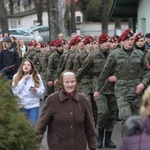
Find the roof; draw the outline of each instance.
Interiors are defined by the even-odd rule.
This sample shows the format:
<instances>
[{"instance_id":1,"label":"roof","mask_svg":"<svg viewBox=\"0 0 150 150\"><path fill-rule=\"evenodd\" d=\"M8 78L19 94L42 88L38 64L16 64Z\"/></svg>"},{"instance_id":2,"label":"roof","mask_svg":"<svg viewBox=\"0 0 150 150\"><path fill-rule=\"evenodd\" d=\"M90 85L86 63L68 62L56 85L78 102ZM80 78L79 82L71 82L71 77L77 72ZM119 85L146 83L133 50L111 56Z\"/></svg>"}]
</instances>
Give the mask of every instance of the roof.
<instances>
[{"instance_id":1,"label":"roof","mask_svg":"<svg viewBox=\"0 0 150 150\"><path fill-rule=\"evenodd\" d=\"M139 0L113 0L112 2L112 6L109 13L109 17L114 18L124 18L137 17L137 13L138 5Z\"/></svg>"},{"instance_id":2,"label":"roof","mask_svg":"<svg viewBox=\"0 0 150 150\"><path fill-rule=\"evenodd\" d=\"M14 14L8 15L8 18L19 18L24 17L29 15L36 14L36 10L34 9L31 10L23 12L16 13ZM43 12L47 10L45 9L43 9Z\"/></svg>"}]
</instances>

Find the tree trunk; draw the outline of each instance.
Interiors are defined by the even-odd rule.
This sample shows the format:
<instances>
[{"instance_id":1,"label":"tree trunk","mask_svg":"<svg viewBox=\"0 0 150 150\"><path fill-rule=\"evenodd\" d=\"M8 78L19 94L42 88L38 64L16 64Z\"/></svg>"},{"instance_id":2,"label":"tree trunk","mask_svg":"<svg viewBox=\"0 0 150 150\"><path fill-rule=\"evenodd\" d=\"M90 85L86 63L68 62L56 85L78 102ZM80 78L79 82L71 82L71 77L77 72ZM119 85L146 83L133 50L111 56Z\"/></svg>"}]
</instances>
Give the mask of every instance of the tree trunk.
<instances>
[{"instance_id":1,"label":"tree trunk","mask_svg":"<svg viewBox=\"0 0 150 150\"><path fill-rule=\"evenodd\" d=\"M35 6L37 14L37 21L40 25L44 24L42 22L42 10L43 0L35 0L34 3L35 1Z\"/></svg>"},{"instance_id":2,"label":"tree trunk","mask_svg":"<svg viewBox=\"0 0 150 150\"><path fill-rule=\"evenodd\" d=\"M128 18L128 25L131 30L133 27L133 25L132 18Z\"/></svg>"},{"instance_id":3,"label":"tree trunk","mask_svg":"<svg viewBox=\"0 0 150 150\"><path fill-rule=\"evenodd\" d=\"M109 0L102 0L102 34L104 32L108 32L108 18L109 20L108 13L108 5L109 7L108 3L109 5Z\"/></svg>"},{"instance_id":4,"label":"tree trunk","mask_svg":"<svg viewBox=\"0 0 150 150\"><path fill-rule=\"evenodd\" d=\"M74 0L71 0L70 11L71 9L71 30L72 34L74 32L76 32L76 28L75 17L75 5Z\"/></svg>"},{"instance_id":5,"label":"tree trunk","mask_svg":"<svg viewBox=\"0 0 150 150\"><path fill-rule=\"evenodd\" d=\"M53 39L57 39L58 37L59 32L60 34L59 23L59 17L58 4L58 0L48 0L49 4L48 8L49 6L49 11L48 11L50 16L49 17L50 20L49 21L50 28L51 34L51 38L53 34Z\"/></svg>"},{"instance_id":6,"label":"tree trunk","mask_svg":"<svg viewBox=\"0 0 150 150\"><path fill-rule=\"evenodd\" d=\"M121 19L119 18L115 18L115 35L121 35Z\"/></svg>"},{"instance_id":7,"label":"tree trunk","mask_svg":"<svg viewBox=\"0 0 150 150\"><path fill-rule=\"evenodd\" d=\"M51 36L51 22L50 21L51 19L50 14L51 16L50 11L50 7L51 9L50 3L51 5L50 0L47 0L47 8L48 18L49 32L49 42L50 42L52 37Z\"/></svg>"},{"instance_id":8,"label":"tree trunk","mask_svg":"<svg viewBox=\"0 0 150 150\"><path fill-rule=\"evenodd\" d=\"M14 14L14 9L13 8L14 4L13 0L9 0L9 2L10 14Z\"/></svg>"},{"instance_id":9,"label":"tree trunk","mask_svg":"<svg viewBox=\"0 0 150 150\"><path fill-rule=\"evenodd\" d=\"M1 0L0 5L0 19L2 31L3 36L4 34L5 33L10 33L8 31L8 27L7 14L4 4L4 0Z\"/></svg>"}]
</instances>

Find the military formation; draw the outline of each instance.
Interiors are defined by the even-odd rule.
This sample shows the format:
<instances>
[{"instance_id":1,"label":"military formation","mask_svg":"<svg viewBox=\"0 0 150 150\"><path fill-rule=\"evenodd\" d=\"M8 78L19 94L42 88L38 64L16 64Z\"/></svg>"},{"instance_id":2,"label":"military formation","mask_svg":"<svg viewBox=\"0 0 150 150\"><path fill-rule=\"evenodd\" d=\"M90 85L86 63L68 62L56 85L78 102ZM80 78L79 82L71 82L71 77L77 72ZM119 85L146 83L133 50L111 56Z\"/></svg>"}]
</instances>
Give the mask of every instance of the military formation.
<instances>
[{"instance_id":1,"label":"military formation","mask_svg":"<svg viewBox=\"0 0 150 150\"><path fill-rule=\"evenodd\" d=\"M149 72L150 64L150 33L147 33L144 37L144 34L140 32L135 34L129 29L127 29L119 36L115 35L113 36L109 36L108 33L102 33L97 39L92 35L86 36L84 37L75 33L72 34L69 41L65 40L63 33L59 34L57 40L52 40L48 43L44 42L43 43L39 43L34 40L28 43L28 49L25 53L22 59L28 58L32 60L38 71L41 75L46 91L44 99L50 94L54 92L59 89L59 75L65 70L73 70L76 74L78 85L78 91L85 94L87 96L92 108L94 121L95 121L95 126L98 130L97 137L97 147L101 148L104 146L110 148L114 148L117 146L112 142L111 137L118 112L122 119L122 133L123 135L125 122L130 116L138 114L141 103L141 97L145 88L149 86L150 80L150 70Z\"/></svg>"}]
</instances>

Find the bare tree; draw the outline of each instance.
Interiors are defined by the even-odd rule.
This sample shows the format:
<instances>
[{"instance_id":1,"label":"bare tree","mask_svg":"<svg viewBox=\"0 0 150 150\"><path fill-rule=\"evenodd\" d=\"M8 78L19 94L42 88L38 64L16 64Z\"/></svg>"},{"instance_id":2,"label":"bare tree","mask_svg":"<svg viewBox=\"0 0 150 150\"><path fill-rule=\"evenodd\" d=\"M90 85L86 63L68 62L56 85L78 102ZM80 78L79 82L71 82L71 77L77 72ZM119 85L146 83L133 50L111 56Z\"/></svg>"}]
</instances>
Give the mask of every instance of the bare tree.
<instances>
[{"instance_id":1,"label":"bare tree","mask_svg":"<svg viewBox=\"0 0 150 150\"><path fill-rule=\"evenodd\" d=\"M109 20L108 14L108 10L109 6L108 3L109 5L109 0L102 0L102 32L108 32L108 18Z\"/></svg>"},{"instance_id":2,"label":"bare tree","mask_svg":"<svg viewBox=\"0 0 150 150\"><path fill-rule=\"evenodd\" d=\"M1 0L0 5L0 19L2 31L3 36L4 34L5 33L10 33L8 31L8 27L7 14L4 4L4 0Z\"/></svg>"},{"instance_id":3,"label":"bare tree","mask_svg":"<svg viewBox=\"0 0 150 150\"><path fill-rule=\"evenodd\" d=\"M42 23L42 19L43 5L43 0L34 0L35 7L37 14L37 20L39 24L40 22L40 25L44 24Z\"/></svg>"},{"instance_id":4,"label":"bare tree","mask_svg":"<svg viewBox=\"0 0 150 150\"><path fill-rule=\"evenodd\" d=\"M48 12L49 20L50 34L50 38L51 40L51 36L53 33L53 38L55 39L59 38L57 36L60 31L59 26L59 19L58 4L58 0L47 0L48 6ZM52 33L52 28L53 28L53 32ZM53 27L52 26L53 24Z\"/></svg>"},{"instance_id":5,"label":"bare tree","mask_svg":"<svg viewBox=\"0 0 150 150\"><path fill-rule=\"evenodd\" d=\"M10 14L14 14L14 8L13 10L14 2L13 0L9 0L9 2Z\"/></svg>"},{"instance_id":6,"label":"bare tree","mask_svg":"<svg viewBox=\"0 0 150 150\"><path fill-rule=\"evenodd\" d=\"M76 32L76 28L75 17L75 4L74 0L71 0L70 10L71 14L71 32L73 32L71 33Z\"/></svg>"}]
</instances>

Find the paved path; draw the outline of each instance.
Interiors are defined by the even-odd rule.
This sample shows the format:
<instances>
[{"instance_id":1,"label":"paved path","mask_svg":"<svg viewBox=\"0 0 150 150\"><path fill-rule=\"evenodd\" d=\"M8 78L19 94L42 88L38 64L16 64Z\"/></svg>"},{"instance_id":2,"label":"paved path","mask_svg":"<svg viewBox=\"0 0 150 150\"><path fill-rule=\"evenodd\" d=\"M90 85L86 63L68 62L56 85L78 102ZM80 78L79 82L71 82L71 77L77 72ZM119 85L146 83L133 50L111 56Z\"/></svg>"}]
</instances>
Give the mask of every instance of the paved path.
<instances>
[{"instance_id":1,"label":"paved path","mask_svg":"<svg viewBox=\"0 0 150 150\"><path fill-rule=\"evenodd\" d=\"M121 133L120 135L121 131L121 122L116 122L115 126L114 127L114 131L112 135L112 140L117 146L117 148L112 148L114 149L103 147L102 150L118 150L118 147L120 143L121 139ZM41 150L49 150L47 146L47 141L46 140L47 136L45 132L45 134L41 144ZM99 150L98 148L97 150Z\"/></svg>"}]
</instances>

